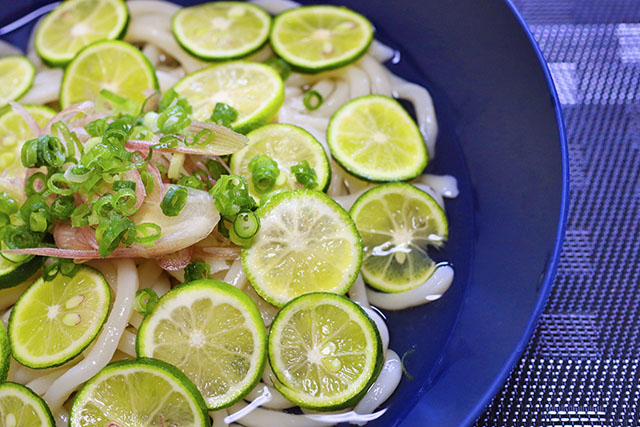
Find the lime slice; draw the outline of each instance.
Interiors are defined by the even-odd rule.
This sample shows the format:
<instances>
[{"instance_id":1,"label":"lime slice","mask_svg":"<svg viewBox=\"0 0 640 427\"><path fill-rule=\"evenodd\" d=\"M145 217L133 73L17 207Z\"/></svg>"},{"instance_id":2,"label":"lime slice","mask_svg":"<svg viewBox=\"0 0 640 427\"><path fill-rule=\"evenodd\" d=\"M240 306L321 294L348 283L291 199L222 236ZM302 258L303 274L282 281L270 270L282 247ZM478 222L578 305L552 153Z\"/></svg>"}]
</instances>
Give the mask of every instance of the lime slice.
<instances>
[{"instance_id":1,"label":"lime slice","mask_svg":"<svg viewBox=\"0 0 640 427\"><path fill-rule=\"evenodd\" d=\"M329 293L311 293L294 299L279 312L272 323L268 339L269 361L276 379L273 384L290 401L302 407L318 410L335 410L355 406L379 373L382 366L382 346L378 331L374 323L358 305L347 298Z\"/></svg>"},{"instance_id":2,"label":"lime slice","mask_svg":"<svg viewBox=\"0 0 640 427\"><path fill-rule=\"evenodd\" d=\"M54 427L55 423L50 410L44 401L36 394L28 388L22 385L11 382L0 383L0 425L7 427Z\"/></svg>"},{"instance_id":3,"label":"lime slice","mask_svg":"<svg viewBox=\"0 0 640 427\"><path fill-rule=\"evenodd\" d=\"M203 4L182 9L174 15L172 22L172 30L175 37L182 47L195 56L207 60L219 60L240 58L249 55L263 46L268 39L271 22L271 18L264 10L257 6L243 2L229 1L222 1Z\"/></svg>"},{"instance_id":4,"label":"lime slice","mask_svg":"<svg viewBox=\"0 0 640 427\"><path fill-rule=\"evenodd\" d=\"M32 276L42 267L45 257L36 256L26 262L21 263L19 262L13 262L2 257L0 257L0 289L10 288L19 285Z\"/></svg>"},{"instance_id":5,"label":"lime slice","mask_svg":"<svg viewBox=\"0 0 640 427\"><path fill-rule=\"evenodd\" d=\"M22 117L13 110L9 110L0 115L0 179L11 178L24 179L25 173L25 169L22 164L20 158L22 146L25 141L35 137ZM45 106L31 105L25 105L24 107L32 116L40 127L44 127L48 122L56 113L53 109Z\"/></svg>"},{"instance_id":6,"label":"lime slice","mask_svg":"<svg viewBox=\"0 0 640 427\"><path fill-rule=\"evenodd\" d=\"M265 299L274 305L281 306L300 295L312 292L331 292L344 295L355 280L361 266L362 254L361 240L353 222L345 210L323 193L310 190L295 190L274 195L268 202L256 211L260 219L261 226L251 247L242 251L242 260L244 269L250 281L258 293Z\"/></svg>"},{"instance_id":7,"label":"lime slice","mask_svg":"<svg viewBox=\"0 0 640 427\"><path fill-rule=\"evenodd\" d=\"M101 273L93 268L82 266L72 279L59 273L52 281L45 281L41 278L35 281L20 298L16 303L12 311L9 322L9 338L14 358L24 365L36 369L61 365L79 355L96 337L107 317L111 298L110 288Z\"/></svg>"},{"instance_id":8,"label":"lime slice","mask_svg":"<svg viewBox=\"0 0 640 427\"><path fill-rule=\"evenodd\" d=\"M0 58L0 107L4 106L10 102L18 99L26 93L31 87L33 83L36 71L34 66L28 58L24 56L14 55L16 56L7 56Z\"/></svg>"},{"instance_id":9,"label":"lime slice","mask_svg":"<svg viewBox=\"0 0 640 427\"><path fill-rule=\"evenodd\" d=\"M36 33L35 41L35 48L44 61L52 66L63 66L73 59L78 52L84 47L95 41L117 39L124 35L129 19L129 13L123 0L68 0L63 2L44 19Z\"/></svg>"},{"instance_id":10,"label":"lime slice","mask_svg":"<svg viewBox=\"0 0 640 427\"><path fill-rule=\"evenodd\" d=\"M206 121L210 118L216 103L224 103L234 108L238 113L238 118L232 124L233 129L241 133L245 133L266 123L277 114L284 101L284 85L279 75L272 67L259 63L240 61L235 61L205 68L188 75L178 82L174 88L180 96L186 98L193 108L193 116L198 120Z\"/></svg>"},{"instance_id":11,"label":"lime slice","mask_svg":"<svg viewBox=\"0 0 640 427\"><path fill-rule=\"evenodd\" d=\"M153 357L173 364L187 375L199 389L208 407L213 410L230 406L250 392L259 380L263 372L266 352L266 330L259 311L255 304L246 294L229 284L215 280L198 280L175 288L160 299L150 316L146 317L138 332L136 346L138 355L142 357Z\"/></svg>"},{"instance_id":12,"label":"lime slice","mask_svg":"<svg viewBox=\"0 0 640 427\"><path fill-rule=\"evenodd\" d=\"M372 181L392 181L409 180L419 175L426 167L428 156L422 136L415 122L399 103L393 99L379 95L369 95L354 99L341 107L331 118L327 132L327 141L333 156L345 169L357 176Z\"/></svg>"},{"instance_id":13,"label":"lime slice","mask_svg":"<svg viewBox=\"0 0 640 427\"><path fill-rule=\"evenodd\" d=\"M430 277L437 266L427 253L428 246L440 247L448 238L448 225L445 213L430 195L410 184L402 183L393 183L376 187L361 195L351 209L350 213L362 238L364 251L362 267L361 271L366 282L375 288L387 292L402 292L418 287Z\"/></svg>"},{"instance_id":14,"label":"lime slice","mask_svg":"<svg viewBox=\"0 0 640 427\"><path fill-rule=\"evenodd\" d=\"M60 104L63 109L75 103L90 100L95 101L100 91L106 89L142 104L146 98L145 91L158 89L158 84L154 68L144 54L132 45L121 41L100 41L92 44L83 49L66 68L60 91Z\"/></svg>"},{"instance_id":15,"label":"lime slice","mask_svg":"<svg viewBox=\"0 0 640 427\"><path fill-rule=\"evenodd\" d=\"M11 353L10 346L8 338L7 333L3 325L0 322L0 382L4 382L7 378L10 365L10 359Z\"/></svg>"},{"instance_id":16,"label":"lime slice","mask_svg":"<svg viewBox=\"0 0 640 427\"><path fill-rule=\"evenodd\" d=\"M343 66L354 61L365 53L373 39L373 28L371 24L365 17L345 7L327 6L309 6L294 8L283 12L274 19L270 40L273 50L284 60L299 70L314 73Z\"/></svg>"},{"instance_id":17,"label":"lime slice","mask_svg":"<svg viewBox=\"0 0 640 427\"><path fill-rule=\"evenodd\" d=\"M155 359L137 359L114 362L107 366L86 383L76 396L72 404L69 420L69 427L135 427L160 426L207 427L211 425L202 396L190 380L180 371L173 366Z\"/></svg>"},{"instance_id":18,"label":"lime slice","mask_svg":"<svg viewBox=\"0 0 640 427\"><path fill-rule=\"evenodd\" d=\"M287 124L269 124L252 131L246 136L250 139L248 146L232 155L230 165L231 173L243 176L249 182L251 194L257 198L262 197L253 188L249 166L250 161L257 155L266 154L278 163L280 175L284 177L282 184L277 184L276 190L281 189L292 190L305 187L296 180L295 175L290 171L292 167L306 160L316 173L318 185L315 190L324 190L329 183L331 172L328 159L323 147L310 133L299 127Z\"/></svg>"}]
</instances>

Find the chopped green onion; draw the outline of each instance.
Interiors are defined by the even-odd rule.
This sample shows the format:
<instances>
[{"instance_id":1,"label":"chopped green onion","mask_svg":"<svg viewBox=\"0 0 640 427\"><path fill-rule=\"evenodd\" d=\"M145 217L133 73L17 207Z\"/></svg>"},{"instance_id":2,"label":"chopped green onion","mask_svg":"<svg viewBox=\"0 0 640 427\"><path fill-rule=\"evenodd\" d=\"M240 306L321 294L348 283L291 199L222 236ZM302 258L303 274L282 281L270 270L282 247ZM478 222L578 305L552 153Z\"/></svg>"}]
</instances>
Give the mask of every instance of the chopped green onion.
<instances>
[{"instance_id":1,"label":"chopped green onion","mask_svg":"<svg viewBox=\"0 0 640 427\"><path fill-rule=\"evenodd\" d=\"M42 271L42 277L44 281L51 281L56 277L59 272L59 270L60 264L58 260L56 260L51 263L47 264L44 265Z\"/></svg>"},{"instance_id":2,"label":"chopped green onion","mask_svg":"<svg viewBox=\"0 0 640 427\"><path fill-rule=\"evenodd\" d=\"M202 261L198 260L194 260L184 268L184 283L190 282L196 280L209 278L210 272L210 265Z\"/></svg>"},{"instance_id":3,"label":"chopped green onion","mask_svg":"<svg viewBox=\"0 0 640 427\"><path fill-rule=\"evenodd\" d=\"M28 168L36 168L44 166L53 167L57 168L63 165L66 159L66 151L64 146L58 138L50 135L43 135L38 138L26 141L23 146L21 152L21 160L24 166Z\"/></svg>"},{"instance_id":4,"label":"chopped green onion","mask_svg":"<svg viewBox=\"0 0 640 427\"><path fill-rule=\"evenodd\" d=\"M301 184L306 188L310 189L314 189L318 184L317 179L317 175L314 169L312 168L307 160L303 160L290 168L291 172L295 175L297 181Z\"/></svg>"},{"instance_id":5,"label":"chopped green onion","mask_svg":"<svg viewBox=\"0 0 640 427\"><path fill-rule=\"evenodd\" d=\"M75 263L72 259L60 259L60 265L59 269L61 274L67 277L74 277L80 268L80 265Z\"/></svg>"},{"instance_id":6,"label":"chopped green onion","mask_svg":"<svg viewBox=\"0 0 640 427\"><path fill-rule=\"evenodd\" d=\"M25 226L10 225L4 226L3 233L3 243L6 245L7 249L21 249L41 246L40 245L45 234L31 231Z\"/></svg>"},{"instance_id":7,"label":"chopped green onion","mask_svg":"<svg viewBox=\"0 0 640 427\"><path fill-rule=\"evenodd\" d=\"M142 223L136 226L136 242L142 244L149 245L161 237L161 228L159 225L152 223Z\"/></svg>"},{"instance_id":8,"label":"chopped green onion","mask_svg":"<svg viewBox=\"0 0 640 427\"><path fill-rule=\"evenodd\" d=\"M172 217L179 215L179 214L186 204L188 195L188 192L187 188L179 186L172 186L165 194L161 202L160 206L164 215Z\"/></svg>"},{"instance_id":9,"label":"chopped green onion","mask_svg":"<svg viewBox=\"0 0 640 427\"><path fill-rule=\"evenodd\" d=\"M41 172L37 172L28 178L25 183L25 192L28 197L35 194L42 194L46 191L47 187L47 178L45 174ZM40 181L41 189L39 192L36 188L36 183Z\"/></svg>"},{"instance_id":10,"label":"chopped green onion","mask_svg":"<svg viewBox=\"0 0 640 427\"><path fill-rule=\"evenodd\" d=\"M323 101L323 97L318 91L314 90L308 90L303 97L303 103L305 107L309 110L316 110L322 105Z\"/></svg>"},{"instance_id":11,"label":"chopped green onion","mask_svg":"<svg viewBox=\"0 0 640 427\"><path fill-rule=\"evenodd\" d=\"M242 212L237 215L233 223L233 228L238 237L243 239L247 239L253 237L258 231L260 227L260 221L257 215L251 211L246 212Z\"/></svg>"},{"instance_id":12,"label":"chopped green onion","mask_svg":"<svg viewBox=\"0 0 640 427\"><path fill-rule=\"evenodd\" d=\"M210 179L209 175L205 171L197 169L192 172L192 175L198 179L202 184L202 188L210 186L209 185Z\"/></svg>"},{"instance_id":13,"label":"chopped green onion","mask_svg":"<svg viewBox=\"0 0 640 427\"><path fill-rule=\"evenodd\" d=\"M93 202L91 210L98 216L101 217L109 217L110 213L114 210L114 202L112 194L105 194Z\"/></svg>"},{"instance_id":14,"label":"chopped green onion","mask_svg":"<svg viewBox=\"0 0 640 427\"><path fill-rule=\"evenodd\" d=\"M124 97L106 89L101 89L98 95L97 102L97 106L99 110L111 111L120 114L138 115L141 106L138 103L131 99Z\"/></svg>"},{"instance_id":15,"label":"chopped green onion","mask_svg":"<svg viewBox=\"0 0 640 427\"><path fill-rule=\"evenodd\" d=\"M24 222L28 224L30 220L32 213L37 212L41 212L47 215L47 220L50 219L48 214L49 208L46 202L45 198L40 195L33 195L28 197L24 204L19 208L20 216Z\"/></svg>"},{"instance_id":16,"label":"chopped green onion","mask_svg":"<svg viewBox=\"0 0 640 427\"><path fill-rule=\"evenodd\" d=\"M151 146L151 149L166 149L170 148L177 147L181 141L179 138L174 135L164 135L166 136L161 137L158 144Z\"/></svg>"},{"instance_id":17,"label":"chopped green onion","mask_svg":"<svg viewBox=\"0 0 640 427\"><path fill-rule=\"evenodd\" d=\"M82 151L82 144L78 138L75 132L71 132L65 123L61 121L53 123L52 130L54 132L58 132L58 133L66 143L67 153L68 151L67 160L70 161L75 159L75 147L77 146L80 151Z\"/></svg>"},{"instance_id":18,"label":"chopped green onion","mask_svg":"<svg viewBox=\"0 0 640 427\"><path fill-rule=\"evenodd\" d=\"M188 114L192 114L192 107L185 98L181 98L175 90L171 88L163 94L159 104L158 111L162 112L166 110L175 106L180 106Z\"/></svg>"},{"instance_id":19,"label":"chopped green onion","mask_svg":"<svg viewBox=\"0 0 640 427\"><path fill-rule=\"evenodd\" d=\"M153 132L148 127L144 126L136 126L132 129L131 133L130 138L136 140L152 140L153 138Z\"/></svg>"},{"instance_id":20,"label":"chopped green onion","mask_svg":"<svg viewBox=\"0 0 640 427\"><path fill-rule=\"evenodd\" d=\"M204 129L200 131L194 136L189 136L185 137L184 141L186 146L200 146L207 145L212 142L215 137L215 133L210 129Z\"/></svg>"},{"instance_id":21,"label":"chopped green onion","mask_svg":"<svg viewBox=\"0 0 640 427\"><path fill-rule=\"evenodd\" d=\"M243 238L239 236L238 235L235 230L235 227L233 227L229 229L229 237L233 243L244 248L248 248L252 245L254 238L254 236L249 238Z\"/></svg>"},{"instance_id":22,"label":"chopped green onion","mask_svg":"<svg viewBox=\"0 0 640 427\"><path fill-rule=\"evenodd\" d=\"M256 191L262 194L266 193L272 190L280 173L277 162L275 161L267 155L261 154L262 155L257 155L251 159L248 166L252 176L252 182Z\"/></svg>"},{"instance_id":23,"label":"chopped green onion","mask_svg":"<svg viewBox=\"0 0 640 427\"><path fill-rule=\"evenodd\" d=\"M70 217L74 209L75 201L73 196L64 196L55 199L52 204L50 210L53 217L61 221L67 221Z\"/></svg>"},{"instance_id":24,"label":"chopped green onion","mask_svg":"<svg viewBox=\"0 0 640 427\"><path fill-rule=\"evenodd\" d=\"M191 124L191 117L181 106L177 105L173 107L165 110L157 117L157 125L160 131L165 134L176 134L180 132Z\"/></svg>"},{"instance_id":25,"label":"chopped green onion","mask_svg":"<svg viewBox=\"0 0 640 427\"><path fill-rule=\"evenodd\" d=\"M223 126L228 127L237 119L238 115L238 111L231 106L227 104L218 102L215 106L211 116L209 120Z\"/></svg>"},{"instance_id":26,"label":"chopped green onion","mask_svg":"<svg viewBox=\"0 0 640 427\"><path fill-rule=\"evenodd\" d=\"M73 227L80 227L88 225L88 217L90 213L90 208L85 204L76 206L70 216L71 222Z\"/></svg>"},{"instance_id":27,"label":"chopped green onion","mask_svg":"<svg viewBox=\"0 0 640 427\"><path fill-rule=\"evenodd\" d=\"M3 213L7 215L11 215L19 211L18 202L7 193L3 191L0 195L0 213Z\"/></svg>"},{"instance_id":28,"label":"chopped green onion","mask_svg":"<svg viewBox=\"0 0 640 427\"><path fill-rule=\"evenodd\" d=\"M121 188L114 194L113 199L113 206L116 211L125 216L130 216L134 214L137 210L136 204L137 198L134 191L130 188Z\"/></svg>"},{"instance_id":29,"label":"chopped green onion","mask_svg":"<svg viewBox=\"0 0 640 427\"><path fill-rule=\"evenodd\" d=\"M228 238L229 236L229 225L228 227L227 222L228 221L223 218L221 218L218 223L217 228L218 232L223 236Z\"/></svg>"},{"instance_id":30,"label":"chopped green onion","mask_svg":"<svg viewBox=\"0 0 640 427\"><path fill-rule=\"evenodd\" d=\"M109 255L119 246L121 242L126 244L134 239L136 230L135 225L131 219L112 213L108 220L101 222L96 229L96 239L99 245L98 250L100 254L103 258Z\"/></svg>"},{"instance_id":31,"label":"chopped green onion","mask_svg":"<svg viewBox=\"0 0 640 427\"><path fill-rule=\"evenodd\" d=\"M223 175L228 175L229 173L228 171L221 162L215 159L206 159L205 165L210 175L214 180L218 180Z\"/></svg>"},{"instance_id":32,"label":"chopped green onion","mask_svg":"<svg viewBox=\"0 0 640 427\"><path fill-rule=\"evenodd\" d=\"M289 76L291 72L291 67L285 61L280 58L268 58L264 63L269 66L275 69L279 74L282 80L285 81Z\"/></svg>"},{"instance_id":33,"label":"chopped green onion","mask_svg":"<svg viewBox=\"0 0 640 427\"><path fill-rule=\"evenodd\" d=\"M135 299L134 308L136 312L143 316L147 316L151 313L158 302L159 298L155 291L150 288L145 288L137 291L135 295Z\"/></svg>"},{"instance_id":34,"label":"chopped green onion","mask_svg":"<svg viewBox=\"0 0 640 427\"><path fill-rule=\"evenodd\" d=\"M239 212L250 210L256 207L256 203L252 196L248 193L248 184L244 178L236 175L222 175L211 190L209 192L214 197L216 208L222 216L232 221Z\"/></svg>"},{"instance_id":35,"label":"chopped green onion","mask_svg":"<svg viewBox=\"0 0 640 427\"><path fill-rule=\"evenodd\" d=\"M132 181L128 180L116 180L112 185L112 189L113 191L117 191L125 188L130 189L135 191L136 187L136 183Z\"/></svg>"},{"instance_id":36,"label":"chopped green onion","mask_svg":"<svg viewBox=\"0 0 640 427\"><path fill-rule=\"evenodd\" d=\"M145 194L149 194L153 191L154 185L154 181L151 175L148 171L144 170L140 172L141 180L142 180L145 190Z\"/></svg>"},{"instance_id":37,"label":"chopped green onion","mask_svg":"<svg viewBox=\"0 0 640 427\"><path fill-rule=\"evenodd\" d=\"M80 165L72 165L64 172L64 176L70 183L80 183L84 182L89 179L93 171L93 170Z\"/></svg>"},{"instance_id":38,"label":"chopped green onion","mask_svg":"<svg viewBox=\"0 0 640 427\"><path fill-rule=\"evenodd\" d=\"M401 359L401 367L403 372L407 378L411 381L415 378L407 371L407 370L405 366L405 358L415 352L415 349L411 349L406 352L403 355Z\"/></svg>"},{"instance_id":39,"label":"chopped green onion","mask_svg":"<svg viewBox=\"0 0 640 427\"><path fill-rule=\"evenodd\" d=\"M63 173L55 173L48 179L47 184L48 189L52 192L56 194L67 196L73 194L74 190L71 184L65 177Z\"/></svg>"},{"instance_id":40,"label":"chopped green onion","mask_svg":"<svg viewBox=\"0 0 640 427\"><path fill-rule=\"evenodd\" d=\"M200 190L203 190L205 186L203 181L199 178L195 176L183 176L178 180L177 184L183 186L192 188Z\"/></svg>"},{"instance_id":41,"label":"chopped green onion","mask_svg":"<svg viewBox=\"0 0 640 427\"><path fill-rule=\"evenodd\" d=\"M43 274L42 276L44 281L52 281L59 273L67 277L71 277L75 276L81 265L76 264L70 259L66 259L60 258L58 259L53 259L53 262L45 264L43 268Z\"/></svg>"},{"instance_id":42,"label":"chopped green onion","mask_svg":"<svg viewBox=\"0 0 640 427\"><path fill-rule=\"evenodd\" d=\"M107 119L102 118L91 122L84 126L84 127L88 134L92 137L102 137L105 132L107 124Z\"/></svg>"},{"instance_id":43,"label":"chopped green onion","mask_svg":"<svg viewBox=\"0 0 640 427\"><path fill-rule=\"evenodd\" d=\"M45 232L48 227L47 215L41 211L35 211L37 212L32 212L29 218L29 227L32 231L37 232Z\"/></svg>"},{"instance_id":44,"label":"chopped green onion","mask_svg":"<svg viewBox=\"0 0 640 427\"><path fill-rule=\"evenodd\" d=\"M8 224L10 224L10 218L7 214L0 212L0 237L2 232L2 227L3 227ZM1 236L0 238L1 240Z\"/></svg>"}]
</instances>

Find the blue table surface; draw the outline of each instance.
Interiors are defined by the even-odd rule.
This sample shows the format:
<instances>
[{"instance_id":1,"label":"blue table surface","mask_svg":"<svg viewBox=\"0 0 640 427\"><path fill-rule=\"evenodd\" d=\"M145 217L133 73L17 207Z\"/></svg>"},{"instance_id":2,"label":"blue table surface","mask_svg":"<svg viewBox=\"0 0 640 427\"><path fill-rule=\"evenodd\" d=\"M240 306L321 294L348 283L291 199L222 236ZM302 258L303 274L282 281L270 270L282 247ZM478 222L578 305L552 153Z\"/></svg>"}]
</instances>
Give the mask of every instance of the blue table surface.
<instances>
[{"instance_id":1,"label":"blue table surface","mask_svg":"<svg viewBox=\"0 0 640 427\"><path fill-rule=\"evenodd\" d=\"M553 290L533 338L505 385L476 424L477 427L574 426L639 426L640 376L638 372L640 348L640 241L639 214L640 186L640 0L514 0L515 5L524 17L548 61L564 112L569 145L571 186L571 206L564 248Z\"/></svg>"}]
</instances>

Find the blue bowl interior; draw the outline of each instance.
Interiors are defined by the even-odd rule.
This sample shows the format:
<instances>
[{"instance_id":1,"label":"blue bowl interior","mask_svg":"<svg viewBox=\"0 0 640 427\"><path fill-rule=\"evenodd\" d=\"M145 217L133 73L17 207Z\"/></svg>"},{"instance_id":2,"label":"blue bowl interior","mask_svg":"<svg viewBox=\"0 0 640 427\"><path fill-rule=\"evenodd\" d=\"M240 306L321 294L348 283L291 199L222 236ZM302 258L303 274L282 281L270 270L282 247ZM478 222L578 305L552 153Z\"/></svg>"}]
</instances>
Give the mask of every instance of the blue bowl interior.
<instances>
[{"instance_id":1,"label":"blue bowl interior","mask_svg":"<svg viewBox=\"0 0 640 427\"><path fill-rule=\"evenodd\" d=\"M413 380L405 379L386 405L388 412L371 426L414 425L454 426L471 424L498 389L528 341L548 293L559 254L567 210L567 157L558 104L540 53L509 4L501 0L482 1L471 0L415 2L411 0L346 0L321 2L346 5L366 15L375 25L377 38L401 52L401 62L388 65L393 72L427 87L434 98L440 129L436 157L427 168L430 173L454 175L458 180L461 196L445 203L450 223L450 239L444 250L432 253L435 259L452 261L455 269L455 282L443 298L428 305L397 312L386 312L391 335L391 348L401 355L411 350L404 363ZM31 0L5 5L3 25L48 2ZM31 25L2 38L24 48ZM200 2L185 0L175 2L188 5Z\"/></svg>"}]
</instances>

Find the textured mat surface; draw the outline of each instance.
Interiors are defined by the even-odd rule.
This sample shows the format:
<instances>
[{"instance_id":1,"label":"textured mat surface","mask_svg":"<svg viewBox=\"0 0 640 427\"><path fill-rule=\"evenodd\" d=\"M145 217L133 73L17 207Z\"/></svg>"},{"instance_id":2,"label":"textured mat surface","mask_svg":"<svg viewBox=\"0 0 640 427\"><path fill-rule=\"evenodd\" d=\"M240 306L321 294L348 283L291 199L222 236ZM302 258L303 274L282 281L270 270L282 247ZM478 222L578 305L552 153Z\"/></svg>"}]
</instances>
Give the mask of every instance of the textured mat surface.
<instances>
[{"instance_id":1,"label":"textured mat surface","mask_svg":"<svg viewBox=\"0 0 640 427\"><path fill-rule=\"evenodd\" d=\"M569 143L571 183L571 204L568 228L562 256L553 290L534 337L503 388L477 423L475 427L561 427L576 426L611 427L640 425L640 210L640 0L515 0L515 4L529 25L549 64L563 108Z\"/></svg>"}]
</instances>

